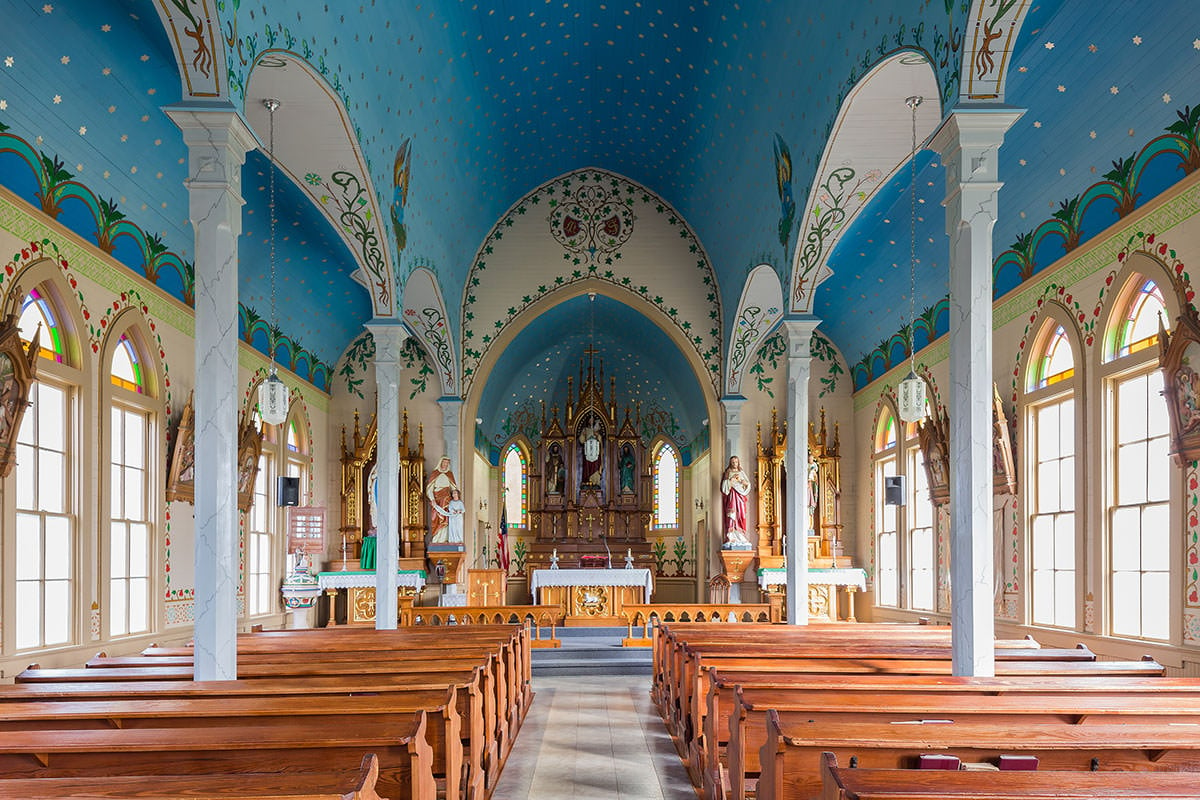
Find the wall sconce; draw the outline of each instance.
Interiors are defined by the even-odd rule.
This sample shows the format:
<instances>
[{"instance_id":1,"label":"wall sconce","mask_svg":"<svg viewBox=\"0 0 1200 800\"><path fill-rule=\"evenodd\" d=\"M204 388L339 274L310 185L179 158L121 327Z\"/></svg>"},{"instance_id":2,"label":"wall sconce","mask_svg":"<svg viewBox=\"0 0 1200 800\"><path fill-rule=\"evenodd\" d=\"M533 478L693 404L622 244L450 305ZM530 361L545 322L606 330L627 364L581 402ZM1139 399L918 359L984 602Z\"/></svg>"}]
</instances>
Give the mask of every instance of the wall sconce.
<instances>
[{"instance_id":1,"label":"wall sconce","mask_svg":"<svg viewBox=\"0 0 1200 800\"><path fill-rule=\"evenodd\" d=\"M706 507L702 498L696 498L694 501L695 508L702 511Z\"/></svg>"},{"instance_id":2,"label":"wall sconce","mask_svg":"<svg viewBox=\"0 0 1200 800\"><path fill-rule=\"evenodd\" d=\"M481 499L479 502L479 510L482 511L488 509L488 504L486 499Z\"/></svg>"}]
</instances>

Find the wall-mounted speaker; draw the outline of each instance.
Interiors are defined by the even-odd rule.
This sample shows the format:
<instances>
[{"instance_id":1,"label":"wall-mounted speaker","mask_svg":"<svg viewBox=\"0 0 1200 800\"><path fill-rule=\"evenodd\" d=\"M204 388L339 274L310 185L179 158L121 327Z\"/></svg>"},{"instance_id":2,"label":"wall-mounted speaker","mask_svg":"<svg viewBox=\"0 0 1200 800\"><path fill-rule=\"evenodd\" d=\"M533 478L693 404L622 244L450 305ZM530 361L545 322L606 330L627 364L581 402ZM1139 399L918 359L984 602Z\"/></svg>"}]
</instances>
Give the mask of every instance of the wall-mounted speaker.
<instances>
[{"instance_id":1,"label":"wall-mounted speaker","mask_svg":"<svg viewBox=\"0 0 1200 800\"><path fill-rule=\"evenodd\" d=\"M277 478L277 505L281 507L299 505L299 477L294 477L281 476Z\"/></svg>"},{"instance_id":2,"label":"wall-mounted speaker","mask_svg":"<svg viewBox=\"0 0 1200 800\"><path fill-rule=\"evenodd\" d=\"M886 476L884 480L885 505L902 506L906 504L905 497L905 477L898 475L896 476Z\"/></svg>"}]
</instances>

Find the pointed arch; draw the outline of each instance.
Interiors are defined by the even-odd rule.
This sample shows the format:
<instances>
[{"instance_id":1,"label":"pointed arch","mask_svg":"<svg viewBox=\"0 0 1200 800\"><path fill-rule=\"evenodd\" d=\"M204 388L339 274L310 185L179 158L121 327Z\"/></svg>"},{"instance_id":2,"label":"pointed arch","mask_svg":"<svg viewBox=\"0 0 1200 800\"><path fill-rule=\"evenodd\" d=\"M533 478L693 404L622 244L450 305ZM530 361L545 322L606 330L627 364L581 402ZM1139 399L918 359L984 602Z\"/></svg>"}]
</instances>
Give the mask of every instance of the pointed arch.
<instances>
[{"instance_id":1,"label":"pointed arch","mask_svg":"<svg viewBox=\"0 0 1200 800\"><path fill-rule=\"evenodd\" d=\"M501 464L501 500L505 504L506 520L508 528L529 529L529 492L528 488L532 449L528 439L519 434L509 440L502 451Z\"/></svg>"},{"instance_id":2,"label":"pointed arch","mask_svg":"<svg viewBox=\"0 0 1200 800\"><path fill-rule=\"evenodd\" d=\"M681 524L680 508L682 463L678 448L675 444L665 437L660 436L651 444L652 499L652 529L678 529Z\"/></svg>"},{"instance_id":3,"label":"pointed arch","mask_svg":"<svg viewBox=\"0 0 1200 800\"><path fill-rule=\"evenodd\" d=\"M457 375L458 371L457 351L447 317L446 307L438 280L432 271L424 267L413 269L405 284L403 319L421 343L437 370L444 395L454 395L458 393Z\"/></svg>"}]
</instances>

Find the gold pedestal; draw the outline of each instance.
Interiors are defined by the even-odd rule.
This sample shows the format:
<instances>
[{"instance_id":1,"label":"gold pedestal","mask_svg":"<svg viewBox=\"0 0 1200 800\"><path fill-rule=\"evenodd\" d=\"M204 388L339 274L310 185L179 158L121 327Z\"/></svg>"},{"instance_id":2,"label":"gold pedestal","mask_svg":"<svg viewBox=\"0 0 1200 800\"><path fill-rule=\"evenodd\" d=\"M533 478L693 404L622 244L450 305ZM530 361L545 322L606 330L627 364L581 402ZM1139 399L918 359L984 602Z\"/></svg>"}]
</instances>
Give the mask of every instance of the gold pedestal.
<instances>
[{"instance_id":1,"label":"gold pedestal","mask_svg":"<svg viewBox=\"0 0 1200 800\"><path fill-rule=\"evenodd\" d=\"M757 558L757 554L752 550L721 550L721 557L724 567L724 574L732 586L742 582L746 571Z\"/></svg>"},{"instance_id":2,"label":"gold pedestal","mask_svg":"<svg viewBox=\"0 0 1200 800\"><path fill-rule=\"evenodd\" d=\"M460 584L459 575L460 569L464 559L464 553L461 549L456 551L430 551L427 558L432 568L436 568L438 562L442 562L446 568L442 580L443 584Z\"/></svg>"}]
</instances>

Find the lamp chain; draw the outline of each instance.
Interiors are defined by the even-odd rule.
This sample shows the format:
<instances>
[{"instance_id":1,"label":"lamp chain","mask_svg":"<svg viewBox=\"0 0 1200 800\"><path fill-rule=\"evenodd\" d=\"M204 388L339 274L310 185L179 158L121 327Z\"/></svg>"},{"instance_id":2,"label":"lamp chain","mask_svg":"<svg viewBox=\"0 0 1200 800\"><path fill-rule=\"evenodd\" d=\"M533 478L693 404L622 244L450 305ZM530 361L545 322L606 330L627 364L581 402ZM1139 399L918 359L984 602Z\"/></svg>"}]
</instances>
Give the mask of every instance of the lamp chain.
<instances>
[{"instance_id":1,"label":"lamp chain","mask_svg":"<svg viewBox=\"0 0 1200 800\"><path fill-rule=\"evenodd\" d=\"M910 309L908 334L910 353L910 370L915 373L915 278L916 261L915 248L916 233L915 229L916 219L916 156L917 150L916 127L916 120L917 108L924 99L919 96L911 96L906 101L911 110L911 126L912 140L910 164Z\"/></svg>"},{"instance_id":2,"label":"lamp chain","mask_svg":"<svg viewBox=\"0 0 1200 800\"><path fill-rule=\"evenodd\" d=\"M269 371L273 376L276 372L275 360L276 356L278 322L276 304L276 184L274 162L274 114L280 104L278 100L267 99L263 102L269 112L269 199L270 223L270 280L271 302L271 323L268 333L271 366Z\"/></svg>"}]
</instances>

